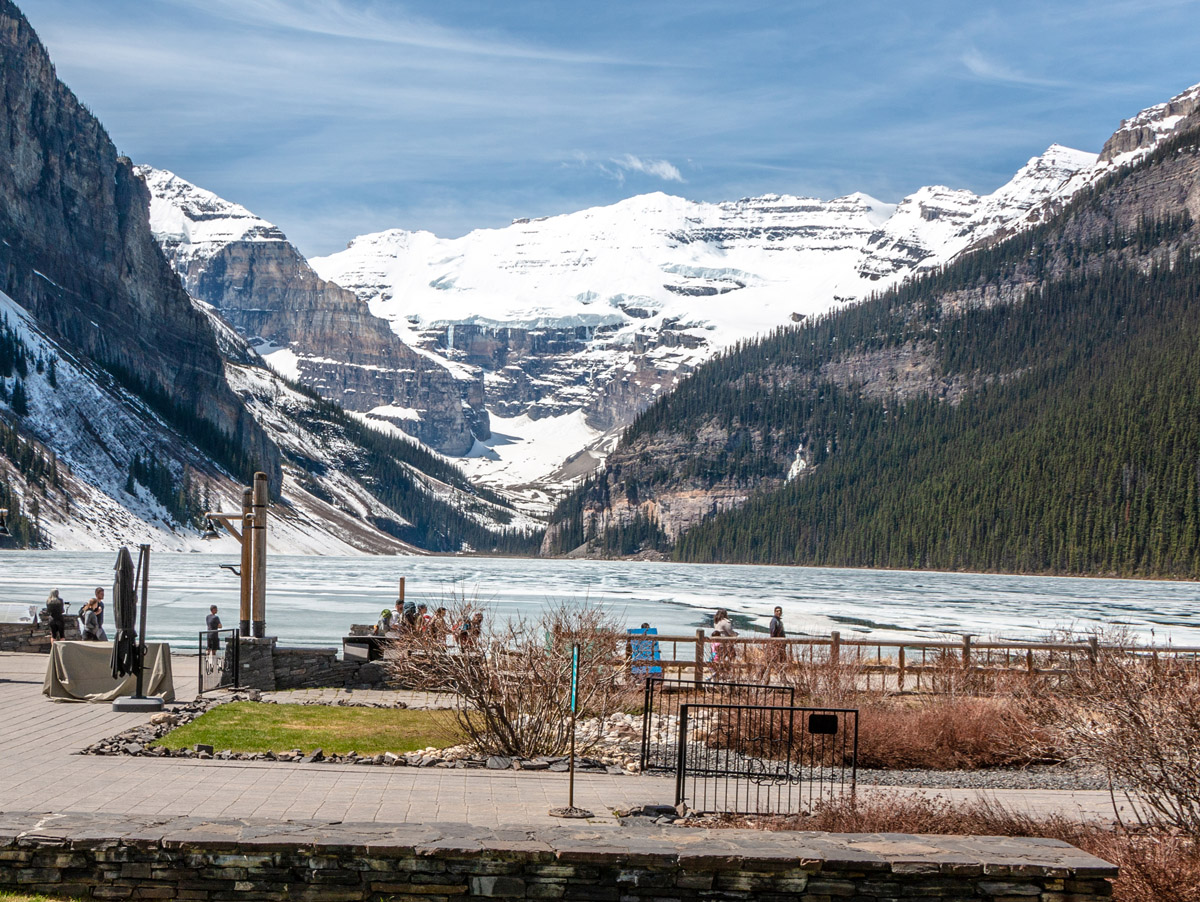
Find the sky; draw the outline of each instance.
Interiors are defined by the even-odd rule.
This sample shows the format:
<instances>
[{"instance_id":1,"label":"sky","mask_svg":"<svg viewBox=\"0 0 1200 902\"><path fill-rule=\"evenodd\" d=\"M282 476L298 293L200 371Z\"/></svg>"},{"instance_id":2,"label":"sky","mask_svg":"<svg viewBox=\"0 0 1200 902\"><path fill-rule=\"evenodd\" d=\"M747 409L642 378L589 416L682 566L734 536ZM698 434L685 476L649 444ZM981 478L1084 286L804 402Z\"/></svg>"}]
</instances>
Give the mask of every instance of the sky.
<instances>
[{"instance_id":1,"label":"sky","mask_svg":"<svg viewBox=\"0 0 1200 902\"><path fill-rule=\"evenodd\" d=\"M774 193L830 198L860 191L891 203L929 183L990 193L1052 142L1096 152L1123 119L1200 81L1200 0L1010 0L1002 4L956 0L841 0L610 0L590 4L552 0L16 0L48 48L60 77L101 120L121 152L140 162L172 171L276 223L308 257L336 252L356 235L390 228L425 229L448 238L526 218L566 213L656 190L707 202Z\"/></svg>"}]
</instances>

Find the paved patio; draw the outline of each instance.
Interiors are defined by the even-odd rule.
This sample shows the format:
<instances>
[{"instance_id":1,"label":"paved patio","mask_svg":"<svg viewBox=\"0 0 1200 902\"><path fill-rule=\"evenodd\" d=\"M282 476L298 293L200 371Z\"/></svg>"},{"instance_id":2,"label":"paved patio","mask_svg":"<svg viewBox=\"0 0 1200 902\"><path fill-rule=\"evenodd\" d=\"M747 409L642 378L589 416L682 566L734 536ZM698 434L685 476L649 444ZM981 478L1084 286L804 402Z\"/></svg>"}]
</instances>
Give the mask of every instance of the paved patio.
<instances>
[{"instance_id":1,"label":"paved patio","mask_svg":"<svg viewBox=\"0 0 1200 902\"><path fill-rule=\"evenodd\" d=\"M68 812L394 823L464 822L483 827L561 823L547 816L547 809L567 804L567 776L558 773L314 764L203 761L180 759L79 756L78 749L145 721L145 715L113 713L109 705L54 703L40 695L47 657L3 653L0 664L0 811ZM576 776L576 804L596 812L598 822L613 822L612 809L673 802L674 779L650 776L581 774ZM1108 793L996 790L987 794L1008 806L1035 813L1059 812L1072 816L1112 820ZM196 694L195 658L175 657L176 695L185 700ZM975 790L941 790L934 794L954 799L976 798Z\"/></svg>"}]
</instances>

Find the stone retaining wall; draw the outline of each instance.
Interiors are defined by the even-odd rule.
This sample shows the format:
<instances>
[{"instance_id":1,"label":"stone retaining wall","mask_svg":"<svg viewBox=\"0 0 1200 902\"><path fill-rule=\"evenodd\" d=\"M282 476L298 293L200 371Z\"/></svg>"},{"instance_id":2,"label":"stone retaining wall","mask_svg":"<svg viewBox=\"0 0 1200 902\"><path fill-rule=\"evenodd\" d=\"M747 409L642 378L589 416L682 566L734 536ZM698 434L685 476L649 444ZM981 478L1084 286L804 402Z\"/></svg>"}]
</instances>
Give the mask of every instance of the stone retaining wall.
<instances>
[{"instance_id":1,"label":"stone retaining wall","mask_svg":"<svg viewBox=\"0 0 1200 902\"><path fill-rule=\"evenodd\" d=\"M686 830L682 828L581 826L490 830L466 825L336 824L88 815L0 814L0 888L84 898L149 899L339 902L391 900L491 898L599 902L699 902L703 900L784 900L880 902L899 899L971 900L975 902L1098 902L1110 896L1115 867L1058 841L1000 838Z\"/></svg>"},{"instance_id":2,"label":"stone retaining wall","mask_svg":"<svg viewBox=\"0 0 1200 902\"><path fill-rule=\"evenodd\" d=\"M43 622L38 624L24 623L0 623L0 652L37 653L49 654L51 638L47 622ZM64 619L66 639L80 639L76 615L66 615Z\"/></svg>"},{"instance_id":3,"label":"stone retaining wall","mask_svg":"<svg viewBox=\"0 0 1200 902\"><path fill-rule=\"evenodd\" d=\"M379 662L339 661L337 648L301 648L279 647L275 638L241 638L239 686L267 691L313 688L377 688L386 685L386 675Z\"/></svg>"}]
</instances>

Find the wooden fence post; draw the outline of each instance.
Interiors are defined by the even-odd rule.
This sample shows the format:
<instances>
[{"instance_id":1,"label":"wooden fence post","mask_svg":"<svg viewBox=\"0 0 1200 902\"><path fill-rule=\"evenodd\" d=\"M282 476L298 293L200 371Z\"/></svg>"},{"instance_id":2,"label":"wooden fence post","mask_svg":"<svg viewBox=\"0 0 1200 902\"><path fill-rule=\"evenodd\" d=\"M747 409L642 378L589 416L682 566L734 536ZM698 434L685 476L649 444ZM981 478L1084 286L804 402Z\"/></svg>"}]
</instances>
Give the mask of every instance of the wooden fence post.
<instances>
[{"instance_id":1,"label":"wooden fence post","mask_svg":"<svg viewBox=\"0 0 1200 902\"><path fill-rule=\"evenodd\" d=\"M1098 662L1098 637L1094 635L1089 637L1088 641L1089 649L1088 653L1089 655L1090 662L1094 667Z\"/></svg>"},{"instance_id":2,"label":"wooden fence post","mask_svg":"<svg viewBox=\"0 0 1200 902\"><path fill-rule=\"evenodd\" d=\"M900 646L898 652L898 691L903 692L905 683L906 658L904 646Z\"/></svg>"},{"instance_id":3,"label":"wooden fence post","mask_svg":"<svg viewBox=\"0 0 1200 902\"><path fill-rule=\"evenodd\" d=\"M696 685L700 685L703 681L704 675L704 663L705 631L702 629L696 629L695 657L695 681Z\"/></svg>"},{"instance_id":4,"label":"wooden fence post","mask_svg":"<svg viewBox=\"0 0 1200 902\"><path fill-rule=\"evenodd\" d=\"M964 670L968 670L971 664L972 634L964 634L962 638L963 646L963 650L962 654Z\"/></svg>"},{"instance_id":5,"label":"wooden fence post","mask_svg":"<svg viewBox=\"0 0 1200 902\"><path fill-rule=\"evenodd\" d=\"M831 631L830 663L835 667L839 666L840 660L840 631Z\"/></svg>"}]
</instances>

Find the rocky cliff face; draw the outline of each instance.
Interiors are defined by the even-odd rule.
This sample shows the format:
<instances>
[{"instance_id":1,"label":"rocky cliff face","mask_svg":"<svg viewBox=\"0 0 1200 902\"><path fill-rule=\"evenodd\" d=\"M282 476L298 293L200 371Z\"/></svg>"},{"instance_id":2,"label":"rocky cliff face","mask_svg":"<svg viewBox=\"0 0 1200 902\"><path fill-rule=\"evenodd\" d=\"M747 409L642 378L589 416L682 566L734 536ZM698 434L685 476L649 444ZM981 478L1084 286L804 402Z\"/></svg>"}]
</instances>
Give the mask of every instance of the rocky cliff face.
<instances>
[{"instance_id":1,"label":"rocky cliff face","mask_svg":"<svg viewBox=\"0 0 1200 902\"><path fill-rule=\"evenodd\" d=\"M406 345L355 294L318 277L278 228L247 211L191 184L169 172L138 166L152 193L151 227L190 295L209 304L240 333L252 341L273 367L349 409L389 420L432 447L449 454L466 454L477 437L488 438L488 419L482 404L481 374L460 371L456 375L437 360Z\"/></svg>"},{"instance_id":2,"label":"rocky cliff face","mask_svg":"<svg viewBox=\"0 0 1200 902\"><path fill-rule=\"evenodd\" d=\"M1200 126L1200 83L1163 103L1153 106L1124 121L1103 147L1100 156L1102 162L1129 162L1129 155L1146 151L1154 147L1166 136Z\"/></svg>"},{"instance_id":3,"label":"rocky cliff face","mask_svg":"<svg viewBox=\"0 0 1200 902\"><path fill-rule=\"evenodd\" d=\"M0 169L0 288L31 312L51 337L95 360L195 423L208 424L210 435L224 434L242 460L278 475L279 453L225 382L221 357L205 317L195 309L151 236L146 214L150 196L128 160L119 156L103 128L58 79L46 51L19 10L9 0L0 0L0 142L5 164Z\"/></svg>"}]
</instances>

